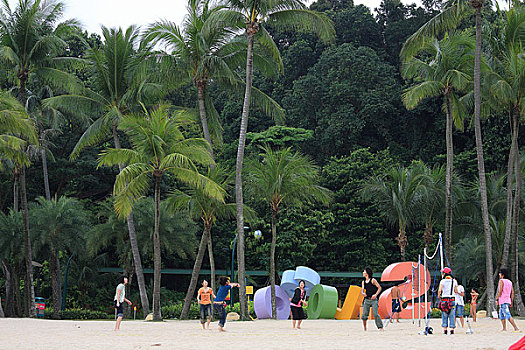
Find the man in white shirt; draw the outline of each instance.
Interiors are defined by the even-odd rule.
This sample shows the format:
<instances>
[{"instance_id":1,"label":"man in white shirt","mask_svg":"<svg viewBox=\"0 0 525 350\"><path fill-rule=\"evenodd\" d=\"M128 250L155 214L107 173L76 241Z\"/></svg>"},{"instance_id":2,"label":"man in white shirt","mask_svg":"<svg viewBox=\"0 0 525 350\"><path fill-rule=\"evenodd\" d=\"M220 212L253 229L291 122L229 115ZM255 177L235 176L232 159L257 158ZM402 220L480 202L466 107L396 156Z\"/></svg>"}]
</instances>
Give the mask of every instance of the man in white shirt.
<instances>
[{"instance_id":1,"label":"man in white shirt","mask_svg":"<svg viewBox=\"0 0 525 350\"><path fill-rule=\"evenodd\" d=\"M463 286L458 284L455 293L456 316L456 318L459 317L461 323L462 329L464 326L464 300L463 298L465 294L465 291Z\"/></svg>"}]
</instances>

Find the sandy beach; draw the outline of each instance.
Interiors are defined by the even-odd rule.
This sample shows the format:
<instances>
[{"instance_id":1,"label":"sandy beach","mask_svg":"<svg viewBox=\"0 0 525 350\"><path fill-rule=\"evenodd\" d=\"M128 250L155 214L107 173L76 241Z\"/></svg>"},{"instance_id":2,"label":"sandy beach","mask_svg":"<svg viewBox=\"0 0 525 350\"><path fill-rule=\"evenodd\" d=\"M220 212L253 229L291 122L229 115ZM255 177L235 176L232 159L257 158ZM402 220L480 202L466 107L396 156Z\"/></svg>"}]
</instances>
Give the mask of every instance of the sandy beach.
<instances>
[{"instance_id":1,"label":"sandy beach","mask_svg":"<svg viewBox=\"0 0 525 350\"><path fill-rule=\"evenodd\" d=\"M157 323L124 320L121 331L113 332L114 323L109 321L65 321L22 319L0 319L0 349L149 349L153 348L174 349L214 349L223 347L241 349L369 349L377 350L390 349L438 349L442 350L455 349L505 349L522 337L525 333L501 332L500 321L483 318L473 325L474 335L466 335L466 328L458 328L455 336L445 336L441 334L439 319L433 319L430 324L438 333L427 336L417 334L420 328L410 320L402 320L402 323L389 325L384 332L379 333L373 322L369 321L369 332L363 332L361 322L357 320L342 321L330 320L306 320L302 330L292 330L290 321L257 320L252 322L228 322L226 326L227 332L219 334L216 322L212 323L209 330L202 330L198 321L168 321ZM519 319L518 326L525 329L525 321Z\"/></svg>"}]
</instances>

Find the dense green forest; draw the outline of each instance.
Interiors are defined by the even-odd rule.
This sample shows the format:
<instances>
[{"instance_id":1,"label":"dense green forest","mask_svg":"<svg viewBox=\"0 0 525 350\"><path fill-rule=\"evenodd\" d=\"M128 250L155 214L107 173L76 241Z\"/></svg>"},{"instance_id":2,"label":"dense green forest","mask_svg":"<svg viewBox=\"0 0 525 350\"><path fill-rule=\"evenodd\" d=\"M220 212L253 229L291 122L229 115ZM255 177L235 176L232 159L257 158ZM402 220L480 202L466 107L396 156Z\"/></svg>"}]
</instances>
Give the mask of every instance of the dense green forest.
<instances>
[{"instance_id":1,"label":"dense green forest","mask_svg":"<svg viewBox=\"0 0 525 350\"><path fill-rule=\"evenodd\" d=\"M525 7L517 0L508 12L486 5L474 10L464 1L422 0L422 6L404 4L397 0L383 0L375 10L348 0L319 0L304 8L298 0L273 1L299 13L281 17L269 1L188 1L188 14L181 26L165 21L128 28L102 28L102 36L84 31L75 20L63 19L63 3L22 0L15 9L3 3L0 18L0 241L2 314L12 317L32 314L30 303L36 295L47 298L56 318L62 306L64 276L68 270L66 307L112 312L111 300L118 273L103 268L120 268L130 277L129 294L141 313L192 298L196 281L187 275L142 273L142 269L195 269L230 270L234 240L240 221L245 232L238 237L240 278L257 287L279 282L275 272L306 265L320 271L360 271L367 265L379 272L392 262L417 259L424 247L435 248L439 231L445 235L445 250L455 275L469 287L484 292L494 277L488 276L487 253L491 272L508 265L518 289L523 286L525 254L521 186L523 135L519 134L525 85L524 37ZM239 161L239 131L248 119L242 178L244 203L240 205L234 188ZM481 90L476 98L475 12L482 18ZM476 115L480 118L483 147L484 181L480 181ZM252 51L253 86L248 116L245 91ZM262 16L259 22L242 19L243 7ZM342 287L358 281L334 277L330 282ZM269 271L268 276L250 276L250 270ZM460 15L443 21L451 7ZM254 238L253 231L262 230L262 238ZM525 312L520 298L516 312ZM245 209L239 222L239 206Z\"/></svg>"}]
</instances>

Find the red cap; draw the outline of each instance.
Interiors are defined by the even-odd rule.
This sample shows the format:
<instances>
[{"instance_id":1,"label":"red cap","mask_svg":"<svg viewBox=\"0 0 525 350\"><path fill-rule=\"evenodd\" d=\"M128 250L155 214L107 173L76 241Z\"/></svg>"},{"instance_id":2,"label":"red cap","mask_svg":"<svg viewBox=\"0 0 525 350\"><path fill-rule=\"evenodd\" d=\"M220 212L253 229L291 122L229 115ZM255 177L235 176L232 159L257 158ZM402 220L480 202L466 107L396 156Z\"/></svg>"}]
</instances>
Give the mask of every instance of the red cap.
<instances>
[{"instance_id":1,"label":"red cap","mask_svg":"<svg viewBox=\"0 0 525 350\"><path fill-rule=\"evenodd\" d=\"M449 274L453 271L448 267L444 267L446 268L443 268L441 272L448 274Z\"/></svg>"}]
</instances>

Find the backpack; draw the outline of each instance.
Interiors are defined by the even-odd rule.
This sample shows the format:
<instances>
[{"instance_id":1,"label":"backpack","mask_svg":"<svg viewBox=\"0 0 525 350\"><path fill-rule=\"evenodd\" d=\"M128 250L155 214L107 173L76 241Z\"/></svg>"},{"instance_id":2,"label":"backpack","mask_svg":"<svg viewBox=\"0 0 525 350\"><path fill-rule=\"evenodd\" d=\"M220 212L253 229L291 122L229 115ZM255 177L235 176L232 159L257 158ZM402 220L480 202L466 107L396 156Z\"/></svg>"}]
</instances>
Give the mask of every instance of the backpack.
<instances>
[{"instance_id":1,"label":"backpack","mask_svg":"<svg viewBox=\"0 0 525 350\"><path fill-rule=\"evenodd\" d=\"M441 299L438 305L438 309L446 313L450 313L453 307L453 304L452 304L455 298L453 297L452 297L444 299L444 298ZM452 279L451 285L451 289L450 294L454 294L452 292L454 288L454 279Z\"/></svg>"}]
</instances>

